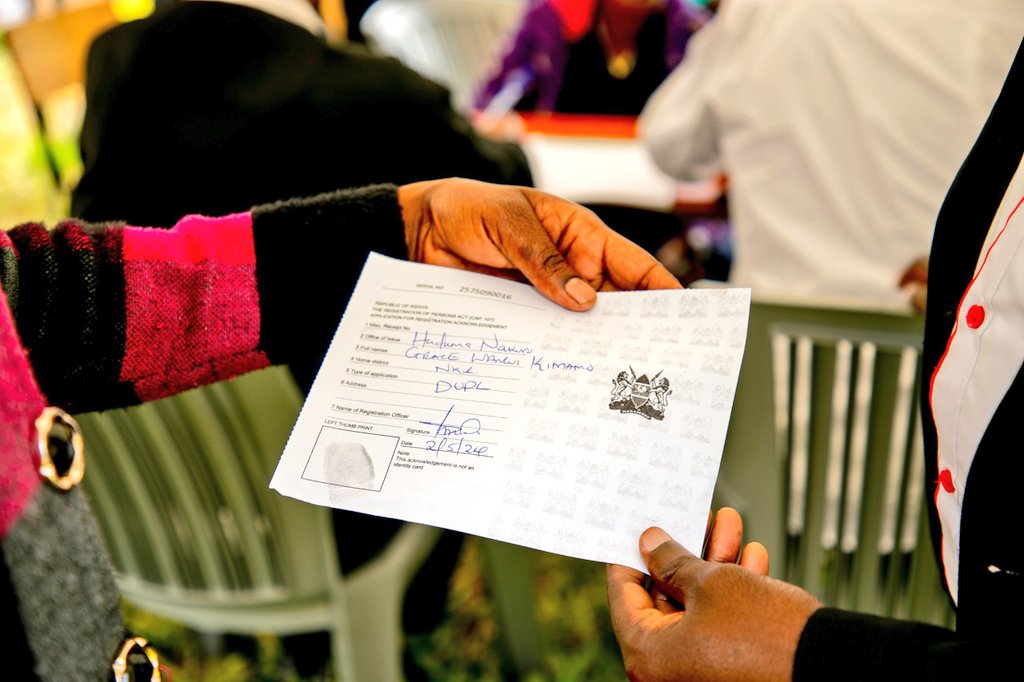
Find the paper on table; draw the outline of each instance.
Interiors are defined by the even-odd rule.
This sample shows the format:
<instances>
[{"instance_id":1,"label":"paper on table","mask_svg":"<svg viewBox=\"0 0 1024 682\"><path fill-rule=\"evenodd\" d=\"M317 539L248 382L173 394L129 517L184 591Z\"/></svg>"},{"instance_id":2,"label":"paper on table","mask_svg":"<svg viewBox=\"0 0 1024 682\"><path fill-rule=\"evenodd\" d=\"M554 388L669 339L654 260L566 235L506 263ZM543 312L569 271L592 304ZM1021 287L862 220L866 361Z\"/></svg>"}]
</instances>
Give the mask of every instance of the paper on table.
<instances>
[{"instance_id":1,"label":"paper on table","mask_svg":"<svg viewBox=\"0 0 1024 682\"><path fill-rule=\"evenodd\" d=\"M544 191L582 203L623 205L660 211L671 211L680 201L713 203L722 193L717 180L687 183L677 181L658 168L640 140L629 139L555 136L534 133L527 135L523 143L536 186Z\"/></svg>"},{"instance_id":2,"label":"paper on table","mask_svg":"<svg viewBox=\"0 0 1024 682\"><path fill-rule=\"evenodd\" d=\"M313 503L439 526L579 558L643 567L636 544L642 530L658 524L695 551L700 548L731 409L746 333L750 290L742 289L602 293L594 310L579 314L559 308L526 285L464 271L399 261L371 253L270 485L281 493Z\"/></svg>"}]
</instances>

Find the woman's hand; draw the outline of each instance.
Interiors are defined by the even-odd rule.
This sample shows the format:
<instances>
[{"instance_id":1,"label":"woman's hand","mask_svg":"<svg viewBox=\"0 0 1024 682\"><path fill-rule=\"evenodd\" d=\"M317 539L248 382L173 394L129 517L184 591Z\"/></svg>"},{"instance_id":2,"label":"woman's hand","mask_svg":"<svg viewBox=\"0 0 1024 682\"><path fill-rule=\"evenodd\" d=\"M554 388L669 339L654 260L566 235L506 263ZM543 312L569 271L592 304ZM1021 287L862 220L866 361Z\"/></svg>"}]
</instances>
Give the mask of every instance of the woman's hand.
<instances>
[{"instance_id":1,"label":"woman's hand","mask_svg":"<svg viewBox=\"0 0 1024 682\"><path fill-rule=\"evenodd\" d=\"M544 295L568 309L582 311L594 306L597 291L680 288L679 282L650 254L609 228L588 209L534 189L490 184L461 179L420 182L400 187L398 193L405 225L409 259L529 281Z\"/></svg>"}]
</instances>

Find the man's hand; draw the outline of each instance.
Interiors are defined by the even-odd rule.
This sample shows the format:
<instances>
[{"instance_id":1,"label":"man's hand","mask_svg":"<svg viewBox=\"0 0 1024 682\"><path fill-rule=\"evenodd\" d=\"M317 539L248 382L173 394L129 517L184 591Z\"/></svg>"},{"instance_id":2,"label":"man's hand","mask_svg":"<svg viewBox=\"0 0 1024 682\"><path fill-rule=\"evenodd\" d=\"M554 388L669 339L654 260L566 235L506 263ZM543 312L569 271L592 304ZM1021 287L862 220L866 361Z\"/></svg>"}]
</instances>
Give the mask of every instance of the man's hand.
<instances>
[{"instance_id":1,"label":"man's hand","mask_svg":"<svg viewBox=\"0 0 1024 682\"><path fill-rule=\"evenodd\" d=\"M529 281L544 295L567 308L580 311L593 307L597 291L680 288L679 282L655 258L635 244L610 229L590 211L574 203L529 188L495 185L460 179L419 182L399 188L398 195L405 224L409 259Z\"/></svg>"},{"instance_id":2,"label":"man's hand","mask_svg":"<svg viewBox=\"0 0 1024 682\"><path fill-rule=\"evenodd\" d=\"M627 567L609 565L607 575L612 622L631 680L791 680L794 655L804 624L821 603L813 596L793 586L767 577L768 559L764 546L753 542L741 551L742 523L734 509L720 510L706 548L707 561L693 555L658 528L648 529L641 537L640 550L655 585L650 592L644 586L645 575Z\"/></svg>"}]
</instances>

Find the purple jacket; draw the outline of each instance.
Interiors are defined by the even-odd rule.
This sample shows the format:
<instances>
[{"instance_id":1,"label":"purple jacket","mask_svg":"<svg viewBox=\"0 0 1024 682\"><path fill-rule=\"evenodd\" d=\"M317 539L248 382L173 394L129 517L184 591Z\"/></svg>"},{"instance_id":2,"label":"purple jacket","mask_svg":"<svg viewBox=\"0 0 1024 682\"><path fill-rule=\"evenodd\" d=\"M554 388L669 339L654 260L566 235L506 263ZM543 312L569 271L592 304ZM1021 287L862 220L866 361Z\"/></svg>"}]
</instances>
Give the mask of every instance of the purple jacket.
<instances>
[{"instance_id":1,"label":"purple jacket","mask_svg":"<svg viewBox=\"0 0 1024 682\"><path fill-rule=\"evenodd\" d=\"M510 49L503 57L499 70L484 86L475 101L475 107L482 111L511 79L522 79L526 84L524 93L537 89L537 111L553 111L563 84L564 71L568 58L569 44L563 34L558 13L548 0L536 0L526 13ZM665 9L666 28L665 57L666 71L670 71L682 60L689 37L711 17L709 12L684 0L668 0Z\"/></svg>"}]
</instances>

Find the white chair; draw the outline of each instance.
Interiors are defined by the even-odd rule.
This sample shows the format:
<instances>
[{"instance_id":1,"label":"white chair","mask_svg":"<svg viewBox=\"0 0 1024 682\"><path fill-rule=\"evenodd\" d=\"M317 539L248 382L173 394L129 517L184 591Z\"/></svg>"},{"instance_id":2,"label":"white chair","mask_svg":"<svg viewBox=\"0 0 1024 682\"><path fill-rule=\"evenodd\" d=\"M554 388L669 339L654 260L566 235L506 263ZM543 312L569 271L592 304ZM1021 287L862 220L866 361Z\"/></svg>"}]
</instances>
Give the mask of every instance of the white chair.
<instances>
[{"instance_id":1,"label":"white chair","mask_svg":"<svg viewBox=\"0 0 1024 682\"><path fill-rule=\"evenodd\" d=\"M473 96L485 77L495 69L510 36L518 26L527 6L526 0L378 0L364 13L359 25L369 47L377 52L394 57L421 74L451 89L453 106L458 110L465 111L471 106Z\"/></svg>"},{"instance_id":2,"label":"white chair","mask_svg":"<svg viewBox=\"0 0 1024 682\"><path fill-rule=\"evenodd\" d=\"M81 415L80 422L88 444L86 489L109 548L124 598L142 609L175 620L201 632L252 634L266 632L282 635L330 630L335 680L401 680L401 605L406 586L439 537L438 529L408 524L378 557L343 579L339 572L329 510L283 497L267 486L302 401L287 371L271 369L139 407Z\"/></svg>"},{"instance_id":3,"label":"white chair","mask_svg":"<svg viewBox=\"0 0 1024 682\"><path fill-rule=\"evenodd\" d=\"M923 459L919 405L922 320L908 311L867 310L829 301L754 300L751 311L750 330L715 501L738 508L744 516L747 537L765 542L773 561L773 575L801 585L832 606L949 625L954 615L941 586L924 509Z\"/></svg>"}]
</instances>

